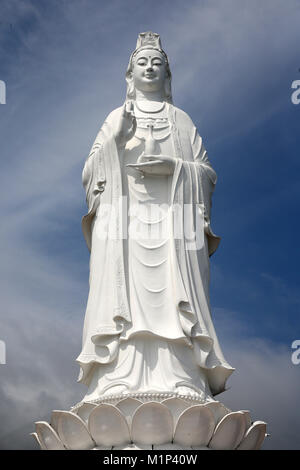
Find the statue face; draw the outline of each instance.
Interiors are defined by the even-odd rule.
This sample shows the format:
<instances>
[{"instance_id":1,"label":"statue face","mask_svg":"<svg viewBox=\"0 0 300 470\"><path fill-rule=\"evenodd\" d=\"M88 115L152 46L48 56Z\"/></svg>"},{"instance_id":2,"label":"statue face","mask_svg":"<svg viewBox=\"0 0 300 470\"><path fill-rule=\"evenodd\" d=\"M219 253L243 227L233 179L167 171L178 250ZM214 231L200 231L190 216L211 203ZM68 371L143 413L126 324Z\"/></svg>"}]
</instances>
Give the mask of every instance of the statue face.
<instances>
[{"instance_id":1,"label":"statue face","mask_svg":"<svg viewBox=\"0 0 300 470\"><path fill-rule=\"evenodd\" d=\"M166 75L166 69L165 58L159 51L151 49L145 49L138 52L134 59L133 70L133 80L135 88L139 90L147 92L158 91L163 88Z\"/></svg>"}]
</instances>

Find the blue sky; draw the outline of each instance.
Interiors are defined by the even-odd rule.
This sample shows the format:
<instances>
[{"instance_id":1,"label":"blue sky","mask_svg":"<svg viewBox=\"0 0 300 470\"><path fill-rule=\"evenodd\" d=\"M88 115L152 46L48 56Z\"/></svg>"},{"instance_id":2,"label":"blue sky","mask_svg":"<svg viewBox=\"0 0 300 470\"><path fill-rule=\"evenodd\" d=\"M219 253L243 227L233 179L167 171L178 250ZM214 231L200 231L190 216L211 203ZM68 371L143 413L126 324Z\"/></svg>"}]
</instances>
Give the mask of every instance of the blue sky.
<instances>
[{"instance_id":1,"label":"blue sky","mask_svg":"<svg viewBox=\"0 0 300 470\"><path fill-rule=\"evenodd\" d=\"M299 281L299 215L300 188L299 132L300 106L291 103L292 82L300 78L299 40L300 1L258 0L137 1L55 0L2 0L0 7L0 79L5 81L7 89L6 104L0 106L1 172L1 251L0 280L2 288L0 316L0 339L6 342L8 364L0 366L0 448L36 448L29 435L35 420L49 418L52 409L67 409L83 397L86 388L76 383L78 369L75 360L80 351L83 321L88 289L88 269L89 255L82 236L80 222L86 208L81 178L83 164L95 136L108 113L125 100L125 71L139 31L153 30L161 35L163 46L169 57L173 78L173 104L187 111L197 126L219 178L213 202L212 227L222 238L220 248L211 259L211 301L215 324L225 356L236 369L228 384L231 388L218 398L233 409L250 409L254 418L267 421L271 435L263 448L300 448L300 412L297 402L300 384L300 367L291 363L291 342L300 338L299 317L300 298Z\"/></svg>"}]
</instances>

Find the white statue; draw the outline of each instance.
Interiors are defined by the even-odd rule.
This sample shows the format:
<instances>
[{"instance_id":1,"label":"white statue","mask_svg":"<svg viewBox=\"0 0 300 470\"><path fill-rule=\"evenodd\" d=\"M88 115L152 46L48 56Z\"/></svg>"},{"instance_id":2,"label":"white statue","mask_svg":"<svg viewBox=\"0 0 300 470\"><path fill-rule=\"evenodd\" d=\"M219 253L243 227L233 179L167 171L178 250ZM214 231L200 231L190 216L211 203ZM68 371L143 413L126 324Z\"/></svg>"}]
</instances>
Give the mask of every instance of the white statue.
<instances>
[{"instance_id":1,"label":"white statue","mask_svg":"<svg viewBox=\"0 0 300 470\"><path fill-rule=\"evenodd\" d=\"M33 435L41 449L53 450L74 449L120 450L241 449L260 449L265 437L266 423L259 421L253 423L249 411L232 412L212 397L224 390L226 381L233 370L223 357L211 318L209 302L209 256L217 249L219 240L210 229L211 198L216 181L216 175L209 162L200 136L188 115L172 105L170 70L167 57L162 49L158 35L148 32L139 35L137 47L131 56L126 76L127 94L125 105L110 113L99 132L83 170L83 181L87 197L88 213L83 219L83 230L90 252L90 289L84 325L82 352L77 359L81 368L80 381L89 387L86 396L69 411L53 410L50 424L44 421L35 422L36 431Z\"/></svg>"},{"instance_id":2,"label":"white statue","mask_svg":"<svg viewBox=\"0 0 300 470\"><path fill-rule=\"evenodd\" d=\"M89 387L83 402L94 401L104 396L116 394L127 396L134 392L158 392L181 395L193 395L203 402L212 400L212 396L224 391L226 381L233 369L224 359L212 322L209 303L209 257L218 247L219 239L210 228L211 197L216 183L216 174L210 164L202 140L189 116L172 104L170 67L157 34L148 32L139 34L136 50L131 55L126 75L127 93L125 104L109 114L97 136L83 170L83 182L86 192L88 213L83 220L83 231L90 251L90 289L84 325L82 352L77 359L81 367L80 381Z\"/></svg>"}]
</instances>

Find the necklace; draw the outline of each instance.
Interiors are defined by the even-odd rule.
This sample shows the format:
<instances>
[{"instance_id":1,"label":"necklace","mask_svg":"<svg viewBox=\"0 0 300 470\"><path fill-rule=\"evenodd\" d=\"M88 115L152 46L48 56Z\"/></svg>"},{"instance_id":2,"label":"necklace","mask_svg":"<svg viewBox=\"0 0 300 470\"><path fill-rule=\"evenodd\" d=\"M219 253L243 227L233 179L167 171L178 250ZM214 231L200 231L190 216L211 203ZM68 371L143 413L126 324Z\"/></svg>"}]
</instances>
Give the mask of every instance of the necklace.
<instances>
[{"instance_id":1,"label":"necklace","mask_svg":"<svg viewBox=\"0 0 300 470\"><path fill-rule=\"evenodd\" d=\"M146 109L143 109L138 103L136 100L135 104L138 110L145 113L157 113L161 112L164 108L165 106L165 102L162 103L160 108L154 110L152 109L151 108L151 104L149 107L150 109L147 109L148 108L148 105L146 105ZM152 103L152 107L153 106L153 102L149 101L151 102L143 102L146 103Z\"/></svg>"}]
</instances>

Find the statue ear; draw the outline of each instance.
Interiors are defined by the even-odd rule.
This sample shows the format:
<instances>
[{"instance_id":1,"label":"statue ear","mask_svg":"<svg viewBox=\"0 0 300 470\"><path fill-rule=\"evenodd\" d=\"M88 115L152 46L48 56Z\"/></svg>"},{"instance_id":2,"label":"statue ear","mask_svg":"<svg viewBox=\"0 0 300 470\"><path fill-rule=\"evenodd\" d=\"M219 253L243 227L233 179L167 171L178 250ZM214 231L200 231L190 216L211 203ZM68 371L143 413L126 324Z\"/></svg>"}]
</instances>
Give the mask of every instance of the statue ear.
<instances>
[{"instance_id":1,"label":"statue ear","mask_svg":"<svg viewBox=\"0 0 300 470\"><path fill-rule=\"evenodd\" d=\"M135 96L135 91L133 79L132 72L131 72L126 75L127 89L127 98L133 99Z\"/></svg>"},{"instance_id":2,"label":"statue ear","mask_svg":"<svg viewBox=\"0 0 300 470\"><path fill-rule=\"evenodd\" d=\"M166 77L165 81L164 82L164 87L165 97L166 101L171 102L172 102L172 98L171 83L170 77Z\"/></svg>"}]
</instances>

